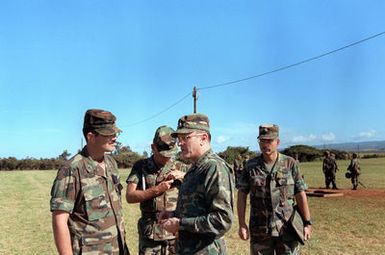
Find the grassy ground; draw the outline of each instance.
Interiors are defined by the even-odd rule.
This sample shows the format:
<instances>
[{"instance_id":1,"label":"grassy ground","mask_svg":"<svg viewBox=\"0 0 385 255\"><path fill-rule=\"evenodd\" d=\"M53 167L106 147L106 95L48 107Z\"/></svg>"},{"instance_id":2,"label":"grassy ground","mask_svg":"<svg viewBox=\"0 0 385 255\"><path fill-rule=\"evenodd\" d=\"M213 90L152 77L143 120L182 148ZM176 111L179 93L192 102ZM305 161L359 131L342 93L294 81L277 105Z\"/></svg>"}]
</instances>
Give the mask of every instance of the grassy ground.
<instances>
[{"instance_id":1,"label":"grassy ground","mask_svg":"<svg viewBox=\"0 0 385 255\"><path fill-rule=\"evenodd\" d=\"M361 181L369 188L364 191L359 190L356 194L350 191L351 185L348 179L343 178L349 161L338 161L340 170L337 177L337 184L346 193L344 197L324 198L309 197L310 207L315 224L313 237L301 250L302 255L324 255L334 254L338 255L363 254L385 254L385 222L383 218L385 209L385 158L360 160L363 172ZM1 214L0 221L0 254L40 254L56 254L51 227L51 218L49 209L50 189L57 171L16 171L14 172L0 172L1 183L0 188L0 210ZM129 205L124 202L124 209L128 242L132 254L137 254L137 244L136 223L139 216L138 205ZM301 163L301 168L306 180L310 187L323 187L323 181L321 169L321 162ZM249 254L249 242L239 240L237 233L238 226L236 217L233 227L226 236L229 254ZM121 170L123 183L128 174L128 170Z\"/></svg>"}]
</instances>

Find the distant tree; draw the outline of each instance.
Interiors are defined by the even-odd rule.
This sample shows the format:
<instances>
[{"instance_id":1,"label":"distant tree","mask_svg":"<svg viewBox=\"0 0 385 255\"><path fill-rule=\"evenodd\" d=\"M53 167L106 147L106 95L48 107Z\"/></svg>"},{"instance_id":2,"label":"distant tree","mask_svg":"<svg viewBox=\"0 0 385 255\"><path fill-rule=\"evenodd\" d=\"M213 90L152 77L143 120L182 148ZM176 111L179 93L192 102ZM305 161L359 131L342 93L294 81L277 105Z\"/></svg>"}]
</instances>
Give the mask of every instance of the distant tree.
<instances>
[{"instance_id":1,"label":"distant tree","mask_svg":"<svg viewBox=\"0 0 385 255\"><path fill-rule=\"evenodd\" d=\"M114 158L117 162L119 168L128 168L132 167L135 162L142 158L138 153L132 151L130 147L128 146L124 146L121 144L120 143L119 149L114 152L113 155Z\"/></svg>"},{"instance_id":2,"label":"distant tree","mask_svg":"<svg viewBox=\"0 0 385 255\"><path fill-rule=\"evenodd\" d=\"M142 157L144 158L148 158L149 156L148 157L148 153L145 149L145 151L143 151Z\"/></svg>"},{"instance_id":3,"label":"distant tree","mask_svg":"<svg viewBox=\"0 0 385 255\"><path fill-rule=\"evenodd\" d=\"M243 157L248 154L250 158L254 157L256 154L256 153L249 150L249 147L242 147L240 146L236 147L228 146L225 151L221 152L218 153L218 155L230 164L233 164L234 159L239 155L240 155Z\"/></svg>"},{"instance_id":4,"label":"distant tree","mask_svg":"<svg viewBox=\"0 0 385 255\"><path fill-rule=\"evenodd\" d=\"M313 161L322 157L323 153L322 151L314 147L305 145L295 145L287 148L282 151L281 152L286 155L290 156L294 158L297 156L299 161L302 162Z\"/></svg>"}]
</instances>

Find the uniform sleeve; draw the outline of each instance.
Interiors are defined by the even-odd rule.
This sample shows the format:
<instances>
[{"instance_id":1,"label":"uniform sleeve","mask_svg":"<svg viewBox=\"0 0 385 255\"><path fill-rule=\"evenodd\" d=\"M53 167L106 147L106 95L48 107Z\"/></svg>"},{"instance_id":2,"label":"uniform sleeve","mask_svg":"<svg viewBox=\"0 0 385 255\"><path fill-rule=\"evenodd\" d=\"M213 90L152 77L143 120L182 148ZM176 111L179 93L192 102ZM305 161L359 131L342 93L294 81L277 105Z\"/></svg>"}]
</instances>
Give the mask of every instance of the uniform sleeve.
<instances>
[{"instance_id":1,"label":"uniform sleeve","mask_svg":"<svg viewBox=\"0 0 385 255\"><path fill-rule=\"evenodd\" d=\"M137 161L139 162L136 162L132 168L132 169L128 177L127 178L126 182L127 184L132 183L139 184L137 183L141 182L142 172L142 161Z\"/></svg>"},{"instance_id":2,"label":"uniform sleeve","mask_svg":"<svg viewBox=\"0 0 385 255\"><path fill-rule=\"evenodd\" d=\"M54 181L51 191L50 210L55 211L59 210L69 212L67 213L72 213L77 195L76 184L76 179L74 175L75 171L68 166L65 166L59 170L57 176Z\"/></svg>"},{"instance_id":3,"label":"uniform sleeve","mask_svg":"<svg viewBox=\"0 0 385 255\"><path fill-rule=\"evenodd\" d=\"M234 185L230 173L230 169L226 169L226 165L214 165L209 170L205 182L206 197L209 205L206 215L195 217L181 218L180 230L196 233L203 233L215 236L221 236L229 230L232 224L233 216L233 195Z\"/></svg>"},{"instance_id":4,"label":"uniform sleeve","mask_svg":"<svg viewBox=\"0 0 385 255\"><path fill-rule=\"evenodd\" d=\"M299 167L297 163L294 163L293 168L292 166L292 170L294 181L294 194L296 194L307 189L307 186L300 171Z\"/></svg>"}]
</instances>

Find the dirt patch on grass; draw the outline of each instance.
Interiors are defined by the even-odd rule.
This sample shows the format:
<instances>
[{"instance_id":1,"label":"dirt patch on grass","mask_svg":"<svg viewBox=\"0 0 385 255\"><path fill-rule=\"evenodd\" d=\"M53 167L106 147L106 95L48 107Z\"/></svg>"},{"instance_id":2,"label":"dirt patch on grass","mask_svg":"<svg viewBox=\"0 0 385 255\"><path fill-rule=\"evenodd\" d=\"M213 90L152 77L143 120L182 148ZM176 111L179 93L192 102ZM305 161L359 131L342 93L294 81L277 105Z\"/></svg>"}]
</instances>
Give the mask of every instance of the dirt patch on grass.
<instances>
[{"instance_id":1,"label":"dirt patch on grass","mask_svg":"<svg viewBox=\"0 0 385 255\"><path fill-rule=\"evenodd\" d=\"M317 192L332 193L343 193L343 196L348 197L352 197L363 198L367 197L374 198L381 198L385 199L385 189L372 189L360 188L356 190L346 189L340 189L336 190L330 189L316 188L312 188L307 191L313 192Z\"/></svg>"}]
</instances>

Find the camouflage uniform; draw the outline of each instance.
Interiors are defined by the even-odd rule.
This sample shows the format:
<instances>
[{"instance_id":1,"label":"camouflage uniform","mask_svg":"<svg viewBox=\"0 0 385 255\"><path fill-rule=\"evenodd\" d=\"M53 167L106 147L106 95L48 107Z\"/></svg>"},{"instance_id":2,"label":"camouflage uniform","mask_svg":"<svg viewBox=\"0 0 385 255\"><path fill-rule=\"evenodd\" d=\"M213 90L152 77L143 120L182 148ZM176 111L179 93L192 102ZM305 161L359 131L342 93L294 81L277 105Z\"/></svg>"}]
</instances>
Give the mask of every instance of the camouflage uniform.
<instances>
[{"instance_id":1,"label":"camouflage uniform","mask_svg":"<svg viewBox=\"0 0 385 255\"><path fill-rule=\"evenodd\" d=\"M358 178L360 174L360 168L359 164L358 159L357 157L353 157L353 158L350 163L348 167L348 171L350 171L350 176L353 187L353 190L356 190L358 186L359 180Z\"/></svg>"},{"instance_id":2,"label":"camouflage uniform","mask_svg":"<svg viewBox=\"0 0 385 255\"><path fill-rule=\"evenodd\" d=\"M68 213L68 219L67 223L68 229L70 235L73 254L108 254L125 255L129 254L125 239L124 223L122 215L121 192L123 187L120 183L120 179L116 162L110 155L102 154L102 166L89 155L88 146L97 149L101 149L100 145L93 143L89 145L87 140L87 144L82 151L69 160L58 172L53 184L51 192L50 209L54 217L59 211ZM100 135L106 137L111 137L109 142L116 140L116 134L122 131L115 124L116 117L110 112L98 109L91 109L86 111L84 119L83 132L86 138L93 135L95 139ZM65 230L55 224L61 222L59 218L53 217L54 234L56 241L60 242L61 238L66 238ZM103 148L104 152L106 152L113 148L111 145L109 149ZM56 248L62 247L63 243L59 243Z\"/></svg>"},{"instance_id":3,"label":"camouflage uniform","mask_svg":"<svg viewBox=\"0 0 385 255\"><path fill-rule=\"evenodd\" d=\"M230 229L233 218L233 194L234 186L232 177L230 173L230 166L222 159L210 150L203 155L192 167L186 174L179 193L177 208L175 213L177 217L181 218L177 248L177 254L227 254L226 247L223 235Z\"/></svg>"},{"instance_id":4,"label":"camouflage uniform","mask_svg":"<svg viewBox=\"0 0 385 255\"><path fill-rule=\"evenodd\" d=\"M236 184L237 184L239 179L241 176L243 169L244 164L243 163L241 159L243 159L239 156L236 156L238 157L234 159L233 166L233 172L234 170Z\"/></svg>"},{"instance_id":5,"label":"camouflage uniform","mask_svg":"<svg viewBox=\"0 0 385 255\"><path fill-rule=\"evenodd\" d=\"M246 194L250 193L250 205L251 207L249 224L251 243L250 242L251 254L275 254L271 249L279 238L281 245L274 247L277 254L298 254L298 242L295 238L292 232L285 223L288 221L293 212L294 200L294 195L301 191L305 190L305 184L294 159L279 153L278 158L271 171L267 170L261 155L248 161L239 184L237 188Z\"/></svg>"},{"instance_id":6,"label":"camouflage uniform","mask_svg":"<svg viewBox=\"0 0 385 255\"><path fill-rule=\"evenodd\" d=\"M73 254L129 254L125 240L124 224L122 215L121 192L123 187L120 183L120 179L116 163L110 155L104 155L105 170L101 167L88 154L86 146L82 151L67 162L66 165L59 170L51 191L51 196L50 207L51 211L64 211L70 214L68 225L71 237Z\"/></svg>"},{"instance_id":7,"label":"camouflage uniform","mask_svg":"<svg viewBox=\"0 0 385 255\"><path fill-rule=\"evenodd\" d=\"M224 234L230 229L233 221L233 206L234 178L231 172L231 166L227 163L210 149L209 141L204 144L207 148L198 158L193 160L192 166L188 171L185 176L179 192L177 207L175 211L175 217L179 218L177 246L177 254L227 254L227 250L224 238ZM173 138L179 135L187 135L195 131L206 132L210 137L209 120L207 116L202 114L192 114L183 116L179 119L177 131L172 134Z\"/></svg>"},{"instance_id":8,"label":"camouflage uniform","mask_svg":"<svg viewBox=\"0 0 385 255\"><path fill-rule=\"evenodd\" d=\"M335 189L337 189L336 182L335 183L336 176L336 172L338 168L335 160L330 156L329 152L325 152L325 157L323 161L323 171L325 178L325 184L326 188L329 188L330 184L332 184L332 188Z\"/></svg>"},{"instance_id":9,"label":"camouflage uniform","mask_svg":"<svg viewBox=\"0 0 385 255\"><path fill-rule=\"evenodd\" d=\"M160 228L157 223L157 216L160 211L175 211L178 194L178 187L173 187L159 196L140 203L141 217L138 222L139 244L139 254L163 254L161 255L175 254L175 240L176 236ZM166 177L171 171L176 170L186 172L187 166L181 162L171 159L166 165L161 168L158 167L152 157L138 161L135 163L130 174L127 179L127 183L136 183L140 189L147 189L155 186L166 179ZM144 179L145 184L142 183Z\"/></svg>"}]
</instances>

